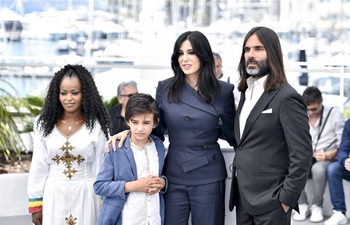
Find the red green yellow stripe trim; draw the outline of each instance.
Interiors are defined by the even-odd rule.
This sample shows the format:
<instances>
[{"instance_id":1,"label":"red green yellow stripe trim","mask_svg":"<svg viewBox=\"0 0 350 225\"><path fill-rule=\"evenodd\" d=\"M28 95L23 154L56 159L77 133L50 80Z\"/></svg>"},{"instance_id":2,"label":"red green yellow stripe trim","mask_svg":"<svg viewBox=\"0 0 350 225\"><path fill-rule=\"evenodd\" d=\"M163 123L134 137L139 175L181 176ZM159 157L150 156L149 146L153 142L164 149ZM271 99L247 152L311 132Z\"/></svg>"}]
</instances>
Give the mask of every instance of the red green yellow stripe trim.
<instances>
[{"instance_id":1,"label":"red green yellow stripe trim","mask_svg":"<svg viewBox=\"0 0 350 225\"><path fill-rule=\"evenodd\" d=\"M43 201L42 200L44 199L40 198L30 198L29 201L29 213L33 213L37 212L42 211L42 205Z\"/></svg>"}]
</instances>

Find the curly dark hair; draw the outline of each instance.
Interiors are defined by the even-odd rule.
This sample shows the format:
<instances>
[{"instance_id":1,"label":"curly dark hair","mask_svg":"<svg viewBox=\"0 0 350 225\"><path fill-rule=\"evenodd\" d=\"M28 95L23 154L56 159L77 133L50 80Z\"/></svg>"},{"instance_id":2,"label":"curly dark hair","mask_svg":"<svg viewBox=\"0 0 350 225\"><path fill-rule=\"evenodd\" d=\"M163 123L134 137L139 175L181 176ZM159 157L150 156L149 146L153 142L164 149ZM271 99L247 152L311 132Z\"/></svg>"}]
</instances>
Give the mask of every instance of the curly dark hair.
<instances>
[{"instance_id":1,"label":"curly dark hair","mask_svg":"<svg viewBox=\"0 0 350 225\"><path fill-rule=\"evenodd\" d=\"M111 120L108 112L100 96L91 73L86 68L81 65L68 65L63 66L65 67L55 73L48 87L48 91L41 114L40 114L36 125L43 133L44 137L49 136L58 120L62 118L64 109L59 100L60 86L61 80L65 77L75 77L80 80L82 89L82 99L81 110L84 116L86 126L91 132L94 128L96 120L100 123L102 130L108 140L111 129Z\"/></svg>"}]
</instances>

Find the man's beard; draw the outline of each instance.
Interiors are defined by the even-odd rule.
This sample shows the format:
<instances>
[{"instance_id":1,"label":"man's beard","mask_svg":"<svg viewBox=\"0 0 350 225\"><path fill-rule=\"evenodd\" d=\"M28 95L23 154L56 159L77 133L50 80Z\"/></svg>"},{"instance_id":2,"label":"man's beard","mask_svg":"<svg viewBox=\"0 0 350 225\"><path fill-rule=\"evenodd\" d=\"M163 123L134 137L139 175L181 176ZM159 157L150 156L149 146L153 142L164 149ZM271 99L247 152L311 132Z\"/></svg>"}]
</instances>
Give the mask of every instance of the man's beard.
<instances>
[{"instance_id":1,"label":"man's beard","mask_svg":"<svg viewBox=\"0 0 350 225\"><path fill-rule=\"evenodd\" d=\"M253 77L262 77L266 75L270 72L270 68L268 64L267 59L266 59L259 61L258 61L254 59L249 59L245 62L245 66L247 74ZM248 63L251 62L255 62L257 64L257 68L254 69L248 68Z\"/></svg>"}]
</instances>

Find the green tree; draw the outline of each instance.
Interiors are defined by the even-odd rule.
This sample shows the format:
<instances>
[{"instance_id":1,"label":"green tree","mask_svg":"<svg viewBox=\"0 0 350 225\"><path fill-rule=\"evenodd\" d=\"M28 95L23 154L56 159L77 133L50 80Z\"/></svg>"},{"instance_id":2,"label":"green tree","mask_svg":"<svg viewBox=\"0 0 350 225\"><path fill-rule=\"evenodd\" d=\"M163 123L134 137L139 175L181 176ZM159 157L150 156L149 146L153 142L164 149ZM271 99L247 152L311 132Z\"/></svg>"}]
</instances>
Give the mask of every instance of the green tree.
<instances>
[{"instance_id":1,"label":"green tree","mask_svg":"<svg viewBox=\"0 0 350 225\"><path fill-rule=\"evenodd\" d=\"M0 83L2 83L0 90L0 152L5 156L6 160L10 159L14 156L20 157L20 153L25 147L22 140L19 135L19 132L15 118L17 116L21 117L21 104L18 97L14 96L7 90L10 89L15 90L15 88L8 82L4 80L0 79Z\"/></svg>"}]
</instances>

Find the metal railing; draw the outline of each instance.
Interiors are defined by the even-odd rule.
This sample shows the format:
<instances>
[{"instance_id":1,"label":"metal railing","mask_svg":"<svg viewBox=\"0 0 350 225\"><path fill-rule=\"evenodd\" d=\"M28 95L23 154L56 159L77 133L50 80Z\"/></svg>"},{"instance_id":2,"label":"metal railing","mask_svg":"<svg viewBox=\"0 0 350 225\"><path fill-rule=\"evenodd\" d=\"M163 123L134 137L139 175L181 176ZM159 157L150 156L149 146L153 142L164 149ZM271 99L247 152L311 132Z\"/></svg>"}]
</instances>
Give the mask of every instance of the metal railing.
<instances>
[{"instance_id":1,"label":"metal railing","mask_svg":"<svg viewBox=\"0 0 350 225\"><path fill-rule=\"evenodd\" d=\"M109 75L102 78L114 86L107 86L100 89L116 88L116 83L123 80L129 79L137 79L139 86L146 84L153 87L148 89L153 92L154 86L160 80L165 79L173 75L170 65L170 60L165 60L161 58L144 58L140 57L128 58L91 58L77 56L57 57L38 58L36 57L18 57L0 56L0 78L5 79L28 79L31 83L28 85L35 87L37 83L43 87L47 85L54 73L67 64L82 64L91 71L97 79L103 73L105 74L112 70ZM315 82L321 78L333 77L339 80L338 84L328 83L328 89L337 88L335 96L344 99L350 97L350 66L339 64L325 65L309 62L286 62L285 69L288 81L297 91L302 92L306 86L299 85L299 78L302 73L307 73L309 78L308 86L315 85ZM223 68L225 74L229 74L231 83L237 83L239 78L237 70L237 65L226 63L226 67ZM325 86L319 88L325 94L332 94L332 92L325 90ZM343 105L337 102L339 108L342 109Z\"/></svg>"}]
</instances>

